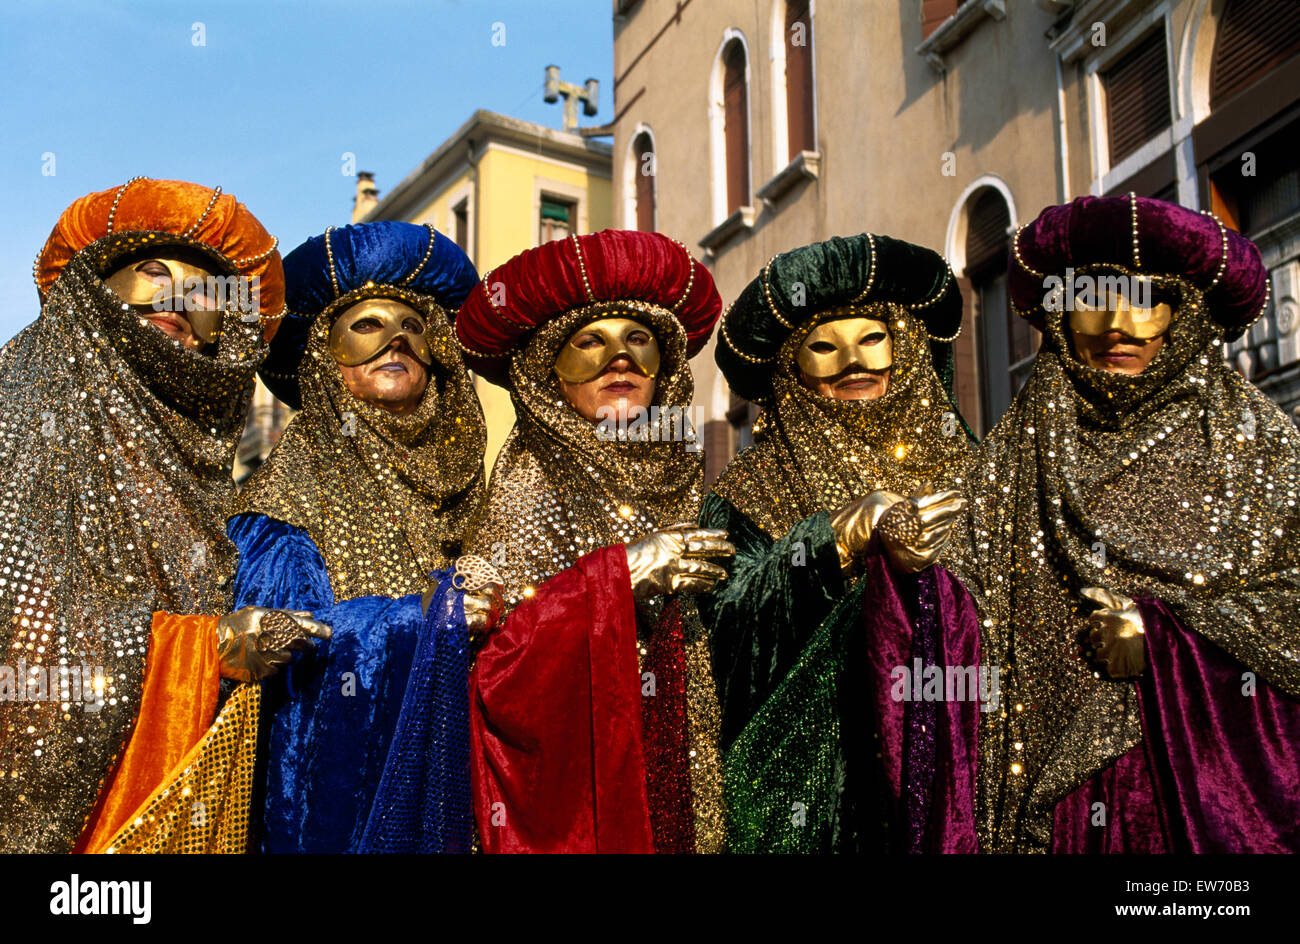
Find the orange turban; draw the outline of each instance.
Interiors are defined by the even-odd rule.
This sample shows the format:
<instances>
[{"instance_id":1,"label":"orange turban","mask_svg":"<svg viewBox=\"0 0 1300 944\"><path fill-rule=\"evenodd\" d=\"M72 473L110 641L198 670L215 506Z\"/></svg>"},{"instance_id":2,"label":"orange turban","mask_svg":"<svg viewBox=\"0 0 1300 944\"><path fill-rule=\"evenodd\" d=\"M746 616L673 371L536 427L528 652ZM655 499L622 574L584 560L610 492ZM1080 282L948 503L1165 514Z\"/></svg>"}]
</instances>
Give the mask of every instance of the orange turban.
<instances>
[{"instance_id":1,"label":"orange turban","mask_svg":"<svg viewBox=\"0 0 1300 944\"><path fill-rule=\"evenodd\" d=\"M257 279L264 336L269 340L276 330L284 307L284 274L277 242L248 210L231 195L189 182L136 178L122 186L81 197L63 212L34 263L34 274L42 302L68 261L81 250L107 235L140 232L169 233L204 246L225 259L240 276Z\"/></svg>"}]
</instances>

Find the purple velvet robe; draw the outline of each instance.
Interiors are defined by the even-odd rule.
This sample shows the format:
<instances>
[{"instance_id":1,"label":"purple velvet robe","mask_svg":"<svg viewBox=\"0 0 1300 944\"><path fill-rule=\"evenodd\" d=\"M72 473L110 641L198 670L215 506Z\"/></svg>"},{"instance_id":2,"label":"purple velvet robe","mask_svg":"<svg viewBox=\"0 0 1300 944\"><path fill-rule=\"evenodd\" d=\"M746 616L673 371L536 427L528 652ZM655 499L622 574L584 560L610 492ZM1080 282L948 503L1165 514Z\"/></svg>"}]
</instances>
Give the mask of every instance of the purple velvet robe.
<instances>
[{"instance_id":1,"label":"purple velvet robe","mask_svg":"<svg viewBox=\"0 0 1300 944\"><path fill-rule=\"evenodd\" d=\"M1300 703L1277 689L1202 636L1184 627L1162 601L1138 600L1146 631L1147 669L1137 681L1143 742L1059 802L1054 812L1053 852L1158 853L1275 853L1300 851ZM1093 809L1096 802L1105 804L1104 826Z\"/></svg>"}]
</instances>

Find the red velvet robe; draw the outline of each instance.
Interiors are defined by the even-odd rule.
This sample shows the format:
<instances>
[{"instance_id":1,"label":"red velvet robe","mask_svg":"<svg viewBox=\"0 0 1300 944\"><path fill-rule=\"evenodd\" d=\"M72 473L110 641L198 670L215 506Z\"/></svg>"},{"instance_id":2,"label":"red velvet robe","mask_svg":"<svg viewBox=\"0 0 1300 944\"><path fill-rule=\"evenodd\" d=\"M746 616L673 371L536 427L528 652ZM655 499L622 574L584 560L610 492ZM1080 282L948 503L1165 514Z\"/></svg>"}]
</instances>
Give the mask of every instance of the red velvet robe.
<instances>
[{"instance_id":1,"label":"red velvet robe","mask_svg":"<svg viewBox=\"0 0 1300 944\"><path fill-rule=\"evenodd\" d=\"M614 545L589 553L539 587L510 613L479 654L470 681L472 778L477 829L484 852L647 852L694 851L687 755L681 621L671 604L647 643L644 665L638 663L637 617L624 545ZM643 696L644 669L655 672L655 697Z\"/></svg>"}]
</instances>

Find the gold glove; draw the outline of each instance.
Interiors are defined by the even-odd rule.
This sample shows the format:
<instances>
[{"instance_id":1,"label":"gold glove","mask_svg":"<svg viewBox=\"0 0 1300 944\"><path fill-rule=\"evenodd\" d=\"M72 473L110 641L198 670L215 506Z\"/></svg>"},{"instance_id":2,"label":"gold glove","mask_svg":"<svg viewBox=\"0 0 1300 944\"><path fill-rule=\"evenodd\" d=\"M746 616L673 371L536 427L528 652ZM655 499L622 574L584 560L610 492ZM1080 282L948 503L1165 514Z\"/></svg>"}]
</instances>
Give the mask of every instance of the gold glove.
<instances>
[{"instance_id":1,"label":"gold glove","mask_svg":"<svg viewBox=\"0 0 1300 944\"><path fill-rule=\"evenodd\" d=\"M883 547L894 569L902 573L917 573L933 565L939 557L950 536L953 526L966 509L967 501L962 492L955 490L936 491L927 483L910 497L891 506L881 518L877 527Z\"/></svg>"},{"instance_id":2,"label":"gold glove","mask_svg":"<svg viewBox=\"0 0 1300 944\"><path fill-rule=\"evenodd\" d=\"M633 595L641 601L658 594L680 592L707 592L728 575L726 569L706 559L733 556L736 548L728 541L726 530L703 528L690 523L679 523L653 532L626 545Z\"/></svg>"},{"instance_id":3,"label":"gold glove","mask_svg":"<svg viewBox=\"0 0 1300 944\"><path fill-rule=\"evenodd\" d=\"M1081 597L1099 605L1098 609L1088 615L1087 619L1090 626L1090 640L1095 647L1097 661L1104 665L1109 675L1117 680L1139 676L1145 670L1145 630L1140 612L1132 599L1099 587L1088 587L1081 591Z\"/></svg>"},{"instance_id":4,"label":"gold glove","mask_svg":"<svg viewBox=\"0 0 1300 944\"><path fill-rule=\"evenodd\" d=\"M312 648L311 638L329 639L332 634L330 627L311 618L311 614L303 611L290 611L250 606L219 617L216 627L221 676L244 682L258 682L272 675L291 660L294 653Z\"/></svg>"},{"instance_id":5,"label":"gold glove","mask_svg":"<svg viewBox=\"0 0 1300 944\"><path fill-rule=\"evenodd\" d=\"M468 629L472 640L484 636L492 631L499 621L504 610L504 592L503 581L496 569L484 558L474 555L465 555L456 560L452 583L453 588L464 592L463 605ZM422 597L422 611L426 613L438 584L431 581Z\"/></svg>"},{"instance_id":6,"label":"gold glove","mask_svg":"<svg viewBox=\"0 0 1300 944\"><path fill-rule=\"evenodd\" d=\"M879 489L851 502L831 515L831 525L836 537L836 544L842 569L847 572L852 569L857 557L868 547L880 520L888 509L905 499L900 495Z\"/></svg>"}]
</instances>

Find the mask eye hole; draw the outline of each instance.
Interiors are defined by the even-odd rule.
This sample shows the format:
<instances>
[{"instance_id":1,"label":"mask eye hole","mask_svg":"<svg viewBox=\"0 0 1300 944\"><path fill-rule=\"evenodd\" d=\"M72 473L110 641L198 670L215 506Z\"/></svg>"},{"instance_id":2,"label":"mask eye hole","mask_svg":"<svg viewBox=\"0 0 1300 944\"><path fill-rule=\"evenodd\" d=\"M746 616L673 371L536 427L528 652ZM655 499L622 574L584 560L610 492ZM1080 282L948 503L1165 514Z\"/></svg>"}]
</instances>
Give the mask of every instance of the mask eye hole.
<instances>
[{"instance_id":1,"label":"mask eye hole","mask_svg":"<svg viewBox=\"0 0 1300 944\"><path fill-rule=\"evenodd\" d=\"M881 331L873 331L865 336L860 343L865 346L873 346L882 342L886 339L886 333Z\"/></svg>"},{"instance_id":2,"label":"mask eye hole","mask_svg":"<svg viewBox=\"0 0 1300 944\"><path fill-rule=\"evenodd\" d=\"M377 319L368 317L359 320L350 326L350 330L362 334L370 334L381 329L381 325Z\"/></svg>"},{"instance_id":3,"label":"mask eye hole","mask_svg":"<svg viewBox=\"0 0 1300 944\"><path fill-rule=\"evenodd\" d=\"M156 285L163 286L171 286L171 273L165 264L156 260L145 260L136 267L136 272L142 275Z\"/></svg>"},{"instance_id":4,"label":"mask eye hole","mask_svg":"<svg viewBox=\"0 0 1300 944\"><path fill-rule=\"evenodd\" d=\"M838 349L832 342L818 340L809 345L809 349L816 353L830 353Z\"/></svg>"},{"instance_id":5,"label":"mask eye hole","mask_svg":"<svg viewBox=\"0 0 1300 944\"><path fill-rule=\"evenodd\" d=\"M650 341L650 336L648 332L642 331L633 331L627 338L629 344L636 346L646 346Z\"/></svg>"},{"instance_id":6,"label":"mask eye hole","mask_svg":"<svg viewBox=\"0 0 1300 944\"><path fill-rule=\"evenodd\" d=\"M581 350L591 350L599 347L604 346L605 342L603 338L593 333L588 332L580 335L571 342L574 347Z\"/></svg>"},{"instance_id":7,"label":"mask eye hole","mask_svg":"<svg viewBox=\"0 0 1300 944\"><path fill-rule=\"evenodd\" d=\"M425 328L424 322L414 318L406 318L402 326L404 330L416 335L423 335Z\"/></svg>"}]
</instances>

